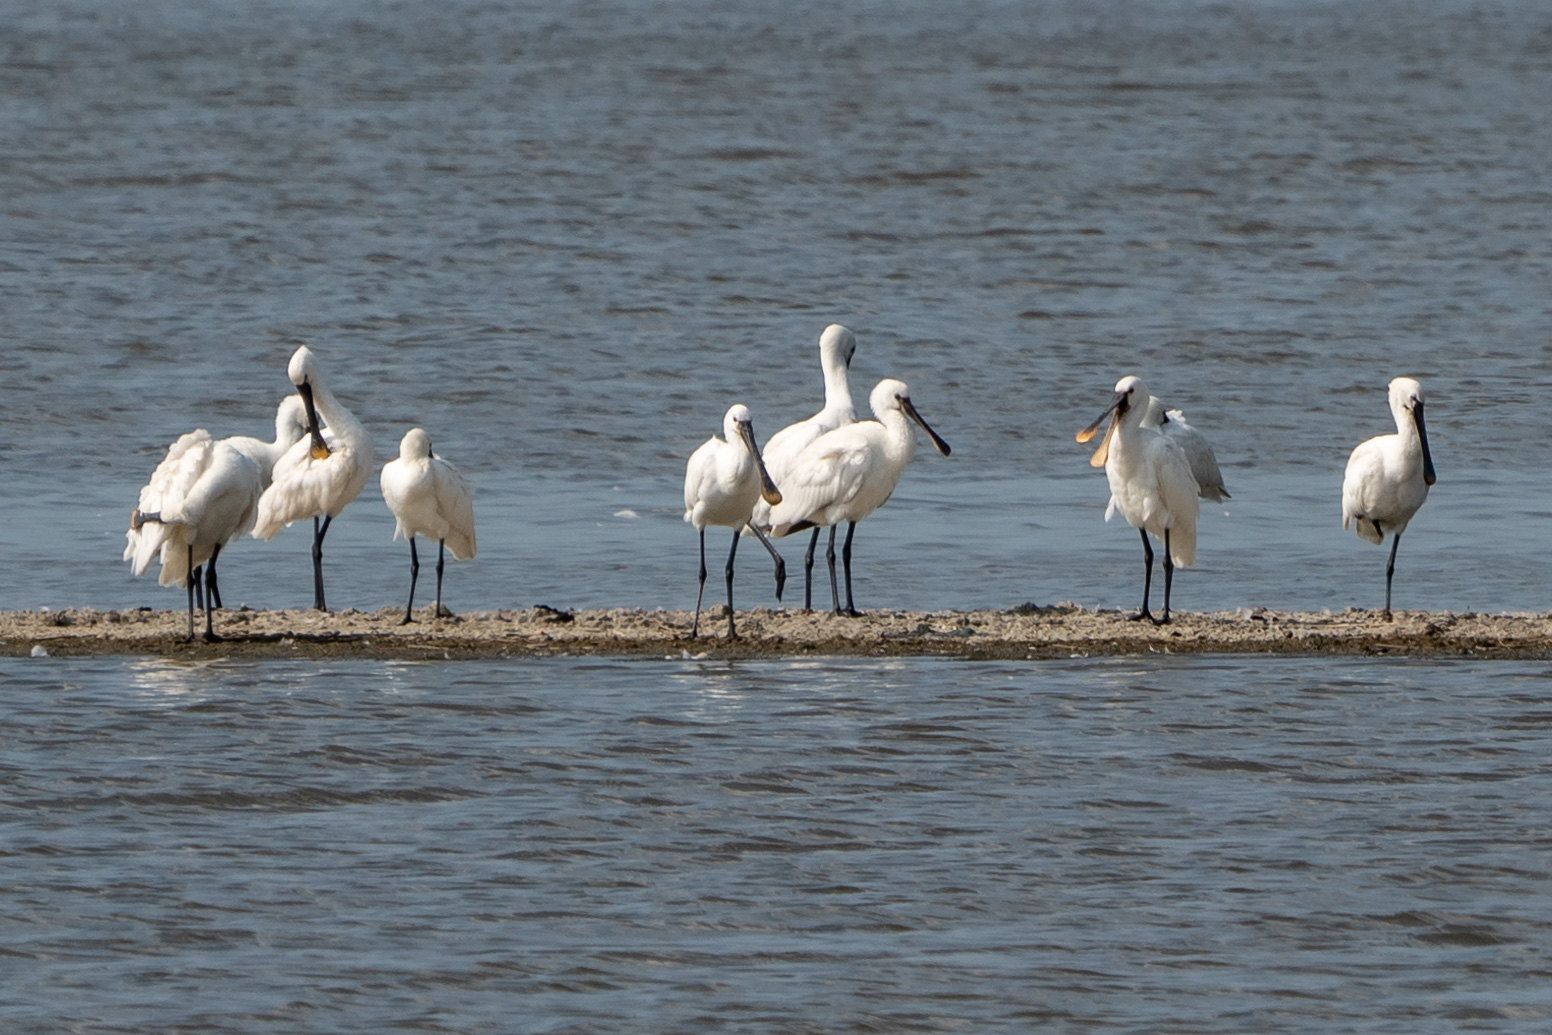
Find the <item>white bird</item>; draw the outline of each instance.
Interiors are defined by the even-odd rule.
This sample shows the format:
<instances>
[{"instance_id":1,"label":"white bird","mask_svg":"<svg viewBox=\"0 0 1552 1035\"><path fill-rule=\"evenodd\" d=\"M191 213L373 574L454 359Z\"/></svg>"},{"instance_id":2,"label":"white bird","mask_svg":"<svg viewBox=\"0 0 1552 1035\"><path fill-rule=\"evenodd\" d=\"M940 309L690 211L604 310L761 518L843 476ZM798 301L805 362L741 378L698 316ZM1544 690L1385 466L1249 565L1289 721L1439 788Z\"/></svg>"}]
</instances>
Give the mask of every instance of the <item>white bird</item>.
<instances>
[{"instance_id":1,"label":"white bird","mask_svg":"<svg viewBox=\"0 0 1552 1035\"><path fill-rule=\"evenodd\" d=\"M756 445L749 408L736 403L725 413L722 439L712 436L692 453L687 463L684 487L685 520L697 530L700 540L699 586L691 638L698 636L698 619L707 571L705 560L705 530L708 525L733 527L732 545L725 570L728 604L728 637L736 637L732 593L735 557L741 533L748 524L757 499L778 504L782 498L772 482ZM779 600L785 577L784 562L761 530L753 529L776 562L777 595Z\"/></svg>"},{"instance_id":2,"label":"white bird","mask_svg":"<svg viewBox=\"0 0 1552 1035\"><path fill-rule=\"evenodd\" d=\"M419 565L415 544L416 534L438 541L437 594L433 618L450 614L442 606L442 584L446 550L450 549L457 560L473 559L477 550L471 487L450 462L433 454L431 440L424 430L415 427L401 439L400 456L382 467L380 482L383 498L396 519L394 538L402 536L408 540L411 554L411 576L409 596L403 625L413 621L413 600Z\"/></svg>"},{"instance_id":3,"label":"white bird","mask_svg":"<svg viewBox=\"0 0 1552 1035\"><path fill-rule=\"evenodd\" d=\"M261 476L262 488L267 488L271 481L274 466L279 459L308 433L308 417L302 400L296 394L287 394L278 405L275 420L275 439L271 443L252 436L232 436L223 440L250 457L258 464Z\"/></svg>"},{"instance_id":4,"label":"white bird","mask_svg":"<svg viewBox=\"0 0 1552 1035\"><path fill-rule=\"evenodd\" d=\"M854 422L856 418L847 373L856 349L856 338L849 329L839 324L831 324L824 329L819 340L825 392L825 406L811 417L783 428L768 440L762 454L768 473L779 488L786 480L790 466L800 452L823 434ZM804 559L804 610L811 610L811 586L814 552L820 532L819 526L815 526ZM762 500L756 503L750 526L769 531L771 507ZM834 593L834 526L831 527L828 555Z\"/></svg>"},{"instance_id":5,"label":"white bird","mask_svg":"<svg viewBox=\"0 0 1552 1035\"><path fill-rule=\"evenodd\" d=\"M856 422L830 431L811 442L789 465L781 503L771 509L772 535L779 537L814 527L835 526L844 520L849 526L842 550L848 608L842 612L835 583L833 549L829 555L834 613L858 615L852 596L851 546L856 524L886 502L894 490L905 467L916 451L917 441L911 420L925 431L941 455L949 456L950 447L923 419L912 404L906 383L886 378L870 394L870 406L876 419Z\"/></svg>"},{"instance_id":6,"label":"white bird","mask_svg":"<svg viewBox=\"0 0 1552 1035\"><path fill-rule=\"evenodd\" d=\"M1387 532L1394 536L1386 571L1385 616L1391 616L1391 584L1399 538L1425 501L1436 476L1427 439L1424 415L1424 395L1418 380L1398 376L1388 386L1390 407L1398 432L1368 439L1353 449L1346 467L1342 491L1342 517L1345 530L1355 521L1357 536L1379 545Z\"/></svg>"},{"instance_id":7,"label":"white bird","mask_svg":"<svg viewBox=\"0 0 1552 1035\"><path fill-rule=\"evenodd\" d=\"M260 466L228 440L214 441L207 430L199 429L181 436L171 447L142 490L128 530L124 560L131 562L134 576L142 576L153 558L160 558L159 585L177 585L188 590L189 642L194 638L195 597L204 570L202 601L206 618L205 642L221 640L213 631L212 609L220 605L215 566L222 547L251 528L262 488Z\"/></svg>"},{"instance_id":8,"label":"white bird","mask_svg":"<svg viewBox=\"0 0 1552 1035\"><path fill-rule=\"evenodd\" d=\"M372 438L349 410L339 403L323 382L316 358L305 345L296 350L288 365L288 377L297 388L308 418L307 437L294 444L275 464L272 482L260 498L253 536L269 540L282 528L301 518L312 517L314 529L312 552L316 610L326 611L322 572L322 542L333 519L356 497L369 479L373 465ZM327 423L327 432L320 429L319 416Z\"/></svg>"},{"instance_id":9,"label":"white bird","mask_svg":"<svg viewBox=\"0 0 1552 1035\"><path fill-rule=\"evenodd\" d=\"M1218 502L1231 497L1223 484L1222 476L1213 450L1201 432L1186 423L1183 412L1178 409L1165 410L1164 404L1155 396L1150 396L1148 406L1141 422L1142 427L1158 430L1177 444L1185 454L1197 485L1200 498ZM1116 501L1112 495L1105 513L1105 520L1109 522L1116 509Z\"/></svg>"},{"instance_id":10,"label":"white bird","mask_svg":"<svg viewBox=\"0 0 1552 1035\"><path fill-rule=\"evenodd\" d=\"M1076 434L1077 442L1088 442L1108 415L1112 419L1104 438L1090 460L1091 466L1105 468L1114 504L1130 525L1140 530L1145 553L1145 581L1142 608L1133 618L1164 624L1169 622L1173 567L1194 565L1198 511L1198 485L1185 454L1179 445L1156 429L1143 426L1149 395L1144 383L1134 375L1119 380L1112 401L1094 422ZM1163 616L1155 620L1149 608L1153 555L1149 532L1164 543L1165 594Z\"/></svg>"}]
</instances>

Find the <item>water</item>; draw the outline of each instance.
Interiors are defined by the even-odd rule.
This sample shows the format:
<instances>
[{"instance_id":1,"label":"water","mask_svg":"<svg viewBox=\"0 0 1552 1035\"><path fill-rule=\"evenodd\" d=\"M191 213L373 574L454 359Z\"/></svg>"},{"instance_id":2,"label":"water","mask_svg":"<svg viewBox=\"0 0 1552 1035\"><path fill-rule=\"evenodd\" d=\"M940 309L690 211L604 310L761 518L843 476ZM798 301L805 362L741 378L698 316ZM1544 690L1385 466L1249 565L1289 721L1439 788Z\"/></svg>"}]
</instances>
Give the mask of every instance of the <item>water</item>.
<instances>
[{"instance_id":1,"label":"water","mask_svg":"<svg viewBox=\"0 0 1552 1035\"><path fill-rule=\"evenodd\" d=\"M168 442L196 425L223 435L267 430L291 351L308 342L387 460L417 423L476 483L481 556L448 573L453 608L691 605L695 539L679 518L683 461L735 400L751 405L761 437L818 408L817 335L832 320L858 332L854 393L898 375L955 453L920 456L856 542L861 607L1133 606L1141 561L1134 532L1100 520L1108 490L1073 438L1131 372L1211 436L1235 499L1204 512L1198 565L1175 580L1177 609L1338 608L1380 601L1384 554L1339 530L1338 483L1352 444L1390 429L1383 385L1402 372L1423 380L1439 481L1399 553L1397 606L1500 611L1548 607L1544 394L1548 388L1551 10L1535 2L1333 2L625 3L16 0L0 10L0 241L4 608L181 606L120 562L126 513ZM6 781L2 1015L8 1030L938 1031L1538 1030L1546 1025L1545 666L1299 659L1148 659L1060 665L822 662L713 665L614 662L185 665L133 660L5 662L0 778ZM401 601L408 567L373 485L333 526L326 556L330 603L372 609ZM222 556L227 604L291 608L311 602L306 534L296 529ZM741 565L741 601L770 603L761 560Z\"/></svg>"},{"instance_id":2,"label":"water","mask_svg":"<svg viewBox=\"0 0 1552 1035\"><path fill-rule=\"evenodd\" d=\"M719 664L580 659L435 664L222 662L200 665L133 659L5 662L5 989L0 1017L7 1031L1032 1031L1540 1031L1552 1014L1547 809L1552 806L1552 671L1545 664L1271 658L1145 659L1040 664L832 660Z\"/></svg>"}]
</instances>

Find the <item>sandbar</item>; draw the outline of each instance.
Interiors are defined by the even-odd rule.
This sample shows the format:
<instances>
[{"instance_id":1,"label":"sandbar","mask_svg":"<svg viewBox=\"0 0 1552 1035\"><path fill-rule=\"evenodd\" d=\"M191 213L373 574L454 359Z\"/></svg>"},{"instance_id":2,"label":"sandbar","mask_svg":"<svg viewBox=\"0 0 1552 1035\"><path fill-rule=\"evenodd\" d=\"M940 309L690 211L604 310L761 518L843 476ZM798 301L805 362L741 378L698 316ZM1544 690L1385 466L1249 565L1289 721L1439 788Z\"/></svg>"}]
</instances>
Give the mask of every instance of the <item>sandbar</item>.
<instances>
[{"instance_id":1,"label":"sandbar","mask_svg":"<svg viewBox=\"0 0 1552 1035\"><path fill-rule=\"evenodd\" d=\"M874 611L857 618L791 609L757 608L737 613L738 639L727 639L725 611L702 612L700 637L690 640L690 612L620 608L571 611L548 606L461 614L435 619L427 607L413 624L402 624L403 609L340 612L235 610L217 611L216 631L226 638L217 643L185 642L188 620L184 611L144 609L117 611L78 609L0 613L0 655L19 656L133 655L186 659L255 658L481 659L578 655L737 659L819 656L937 656L968 659L1053 659L1160 654L1414 655L1514 659L1552 658L1552 615L1536 613L1490 614L1471 612L1397 611L1389 621L1381 611L1281 612L1255 608L1216 613L1177 613L1167 626L1129 620L1126 613L1062 603L976 611Z\"/></svg>"}]
</instances>

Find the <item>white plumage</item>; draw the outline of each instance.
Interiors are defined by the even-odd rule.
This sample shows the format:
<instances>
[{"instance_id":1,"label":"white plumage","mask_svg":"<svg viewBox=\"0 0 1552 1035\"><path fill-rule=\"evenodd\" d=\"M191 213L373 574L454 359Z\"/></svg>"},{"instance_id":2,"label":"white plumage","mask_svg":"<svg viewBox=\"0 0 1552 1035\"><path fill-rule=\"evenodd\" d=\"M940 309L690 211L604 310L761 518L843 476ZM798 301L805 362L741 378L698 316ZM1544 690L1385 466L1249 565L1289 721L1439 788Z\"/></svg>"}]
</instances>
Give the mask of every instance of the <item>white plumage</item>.
<instances>
[{"instance_id":1,"label":"white plumage","mask_svg":"<svg viewBox=\"0 0 1552 1035\"><path fill-rule=\"evenodd\" d=\"M824 407L812 416L781 429L766 443L762 455L771 478L779 488L786 480L790 466L801 451L823 434L854 422L856 417L848 380L848 369L856 349L856 338L850 330L839 324L831 324L824 329L819 341L825 396ZM813 557L820 529L815 526L804 559L804 609L811 610L811 588ZM753 527L769 531L771 506L760 499L749 522ZM833 573L833 532L830 553Z\"/></svg>"},{"instance_id":2,"label":"white plumage","mask_svg":"<svg viewBox=\"0 0 1552 1035\"><path fill-rule=\"evenodd\" d=\"M288 375L298 391L308 417L308 434L283 454L275 464L272 482L260 498L253 536L267 540L293 521L310 517L314 520L313 566L316 610L326 610L322 576L322 543L331 521L358 495L370 476L373 467L372 438L349 410L339 403L323 382L316 358L305 345L296 350L288 366ZM327 432L321 429L319 415L327 425Z\"/></svg>"},{"instance_id":3,"label":"white plumage","mask_svg":"<svg viewBox=\"0 0 1552 1035\"><path fill-rule=\"evenodd\" d=\"M848 597L846 612L841 611L834 578L833 547L828 556L832 579L832 603L836 613L857 614L852 597L850 554L855 525L888 500L918 446L912 420L924 430L942 455L950 455L950 447L923 419L912 404L906 383L889 378L876 385L869 398L875 420L850 423L818 437L800 452L788 466L780 504L773 507L770 517L772 535L783 536L812 527L835 526L844 520L849 526L842 553Z\"/></svg>"},{"instance_id":4,"label":"white plumage","mask_svg":"<svg viewBox=\"0 0 1552 1035\"><path fill-rule=\"evenodd\" d=\"M228 441L215 441L205 429L199 429L179 437L139 494L138 506L132 514L124 557L137 577L144 574L153 558L160 558L159 584L187 588L189 596L189 640L194 636L194 598L204 566L205 641L219 640L213 631L211 610L219 604L215 564L222 547L251 528L262 487L259 465Z\"/></svg>"},{"instance_id":5,"label":"white plumage","mask_svg":"<svg viewBox=\"0 0 1552 1035\"><path fill-rule=\"evenodd\" d=\"M1156 397L1151 397L1143 426L1154 426L1179 446L1187 458L1193 477L1197 483L1200 498L1220 502L1231 497L1224 485L1222 476L1214 451L1202 433L1187 423L1183 412L1178 409L1165 409Z\"/></svg>"},{"instance_id":6,"label":"white plumage","mask_svg":"<svg viewBox=\"0 0 1552 1035\"><path fill-rule=\"evenodd\" d=\"M1224 486L1222 477L1214 452L1204 436L1186 422L1183 412L1178 409L1166 409L1157 396L1150 396L1148 406L1141 422L1141 427L1155 429L1178 445L1187 458L1200 498L1220 502L1231 497ZM1105 520L1109 522L1116 509L1116 502L1113 495L1105 511Z\"/></svg>"},{"instance_id":7,"label":"white plumage","mask_svg":"<svg viewBox=\"0 0 1552 1035\"><path fill-rule=\"evenodd\" d=\"M1145 552L1145 583L1142 609L1134 618L1146 618L1160 624L1169 622L1173 567L1194 565L1198 511L1198 485L1187 458L1180 446L1156 429L1143 426L1149 395L1141 379L1129 375L1117 383L1112 401L1098 419L1077 434L1078 441L1087 442L1108 415L1112 420L1105 436L1090 462L1092 466L1105 468L1113 505L1131 525L1140 530ZM1165 544L1165 595L1163 617L1154 620L1149 607L1153 554L1149 532Z\"/></svg>"},{"instance_id":8,"label":"white plumage","mask_svg":"<svg viewBox=\"0 0 1552 1035\"><path fill-rule=\"evenodd\" d=\"M1389 405L1398 430L1395 434L1378 436L1362 442L1353 451L1346 466L1342 491L1342 516L1344 529L1354 526L1358 536L1379 545L1387 533L1394 536L1386 571L1386 615L1391 611L1391 584L1399 538L1424 502L1436 478L1426 432L1423 391L1417 380L1398 376L1388 386Z\"/></svg>"},{"instance_id":9,"label":"white plumage","mask_svg":"<svg viewBox=\"0 0 1552 1035\"><path fill-rule=\"evenodd\" d=\"M857 346L855 335L843 325L831 324L825 328L819 340L824 388L824 406L811 417L782 428L768 440L761 454L768 471L779 487L778 474L784 474L800 452L820 436L856 420L852 396L849 389L848 370ZM771 506L762 500L756 504L754 517L761 527L767 527Z\"/></svg>"},{"instance_id":10,"label":"white plumage","mask_svg":"<svg viewBox=\"0 0 1552 1035\"><path fill-rule=\"evenodd\" d=\"M232 436L223 440L254 460L258 464L261 476L262 487L267 488L271 482L274 466L281 457L307 434L308 426L305 406L299 396L289 393L278 405L275 420L275 439L269 442L250 436Z\"/></svg>"},{"instance_id":11,"label":"white plumage","mask_svg":"<svg viewBox=\"0 0 1552 1035\"><path fill-rule=\"evenodd\" d=\"M443 551L450 550L459 561L474 558L477 549L471 488L461 474L450 462L433 454L431 440L424 430L416 428L407 432L401 441L399 458L384 465L379 479L383 498L396 520L394 538L404 537L409 543L412 561L410 590L404 623L412 622L414 590L419 566L414 537L421 535L438 542L436 618L446 614L441 597L444 564Z\"/></svg>"},{"instance_id":12,"label":"white plumage","mask_svg":"<svg viewBox=\"0 0 1552 1035\"><path fill-rule=\"evenodd\" d=\"M733 539L725 571L728 602L728 637L737 637L733 614L732 588L736 550L742 530L747 526L757 501L780 502L781 497L768 474L755 441L750 412L746 406L736 403L725 413L722 438L712 437L694 451L687 462L684 486L684 519L698 531L700 542L699 588L691 637L698 636L698 618L706 576L705 553L705 529L709 526L732 527ZM753 529L776 561L777 595L779 599L785 576L784 563L759 528Z\"/></svg>"}]
</instances>

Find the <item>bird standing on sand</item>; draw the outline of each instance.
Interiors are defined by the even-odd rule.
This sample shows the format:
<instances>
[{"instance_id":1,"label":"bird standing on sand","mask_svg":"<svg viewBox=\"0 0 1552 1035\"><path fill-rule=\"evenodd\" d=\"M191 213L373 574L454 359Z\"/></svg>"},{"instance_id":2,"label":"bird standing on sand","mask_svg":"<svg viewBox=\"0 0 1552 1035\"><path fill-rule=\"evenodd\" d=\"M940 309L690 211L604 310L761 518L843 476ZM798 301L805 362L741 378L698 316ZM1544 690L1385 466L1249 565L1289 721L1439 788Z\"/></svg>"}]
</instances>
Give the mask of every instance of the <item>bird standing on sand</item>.
<instances>
[{"instance_id":1,"label":"bird standing on sand","mask_svg":"<svg viewBox=\"0 0 1552 1035\"><path fill-rule=\"evenodd\" d=\"M1104 438L1090 460L1091 466L1105 468L1114 504L1130 525L1140 530L1145 556L1145 581L1142 608L1132 619L1147 619L1158 625L1169 623L1173 568L1194 565L1198 511L1198 485L1186 456L1179 445L1155 429L1142 426L1150 398L1146 386L1135 376L1126 376L1117 383L1112 401L1094 422L1076 434L1077 442L1088 442L1108 415L1112 419ZM1153 560L1150 532L1164 544L1165 593L1162 618L1153 618L1149 605Z\"/></svg>"},{"instance_id":2,"label":"bird standing on sand","mask_svg":"<svg viewBox=\"0 0 1552 1035\"><path fill-rule=\"evenodd\" d=\"M1389 405L1397 427L1396 434L1378 436L1362 442L1353 451L1346 466L1342 490L1342 517L1344 530L1355 522L1357 536L1378 545L1388 532L1394 537L1386 569L1385 617L1391 618L1391 586L1399 538L1424 502L1436 478L1424 421L1424 395L1418 380L1399 376L1388 385Z\"/></svg>"},{"instance_id":3,"label":"bird standing on sand","mask_svg":"<svg viewBox=\"0 0 1552 1035\"><path fill-rule=\"evenodd\" d=\"M477 551L471 488L453 464L433 454L430 437L424 430L415 427L402 438L399 458L384 465L380 476L381 494L396 519L394 538L407 538L411 556L411 575L409 595L403 625L413 621L413 600L419 565L414 537L423 535L438 542L436 603L433 618L451 616L442 603L442 585L446 550L450 549L457 560L473 559Z\"/></svg>"},{"instance_id":4,"label":"bird standing on sand","mask_svg":"<svg viewBox=\"0 0 1552 1035\"><path fill-rule=\"evenodd\" d=\"M257 462L226 440L214 441L207 430L199 429L178 438L141 491L137 508L132 513L123 559L132 563L133 575L142 576L153 558L160 558L159 584L183 586L188 592L188 642L194 639L195 595L200 590L202 568L204 584L201 596L205 614L205 643L222 639L213 630L212 610L219 605L215 563L223 546L251 528L262 489L261 472Z\"/></svg>"},{"instance_id":5,"label":"bird standing on sand","mask_svg":"<svg viewBox=\"0 0 1552 1035\"><path fill-rule=\"evenodd\" d=\"M698 531L700 542L699 586L691 638L698 636L698 620L707 572L705 560L705 528L711 524L733 528L732 544L725 569L729 638L736 638L732 594L734 559L742 531L748 525L756 502L761 499L775 505L783 499L769 476L755 441L750 412L746 406L736 403L725 413L722 439L713 436L695 450L687 462L684 488L685 520ZM785 579L785 564L762 531L752 528L776 562L777 596L779 600Z\"/></svg>"},{"instance_id":6,"label":"bird standing on sand","mask_svg":"<svg viewBox=\"0 0 1552 1035\"><path fill-rule=\"evenodd\" d=\"M856 419L847 373L856 349L856 336L842 324L830 324L820 335L821 364L826 398L823 408L811 417L783 428L767 441L762 454L768 472L778 487L785 482L790 465L802 450L822 435L843 426L853 423ZM820 532L820 526L815 525L804 558L804 611L811 610L811 587L814 552ZM753 528L769 531L771 506L762 500L757 502L750 523ZM834 595L834 526L831 527L828 557Z\"/></svg>"},{"instance_id":7,"label":"bird standing on sand","mask_svg":"<svg viewBox=\"0 0 1552 1035\"><path fill-rule=\"evenodd\" d=\"M832 527L832 548L827 555L831 577L833 610L837 614L859 615L852 596L851 547L856 524L888 500L918 445L912 420L925 431L941 455L948 456L951 448L923 419L912 403L906 383L886 378L873 389L869 402L876 419L856 422L830 431L811 442L789 463L782 488L783 500L771 509L771 534L778 537L811 528ZM842 521L849 523L842 551L845 574L847 605L844 613L840 606L834 571L833 528Z\"/></svg>"},{"instance_id":8,"label":"bird standing on sand","mask_svg":"<svg viewBox=\"0 0 1552 1035\"><path fill-rule=\"evenodd\" d=\"M272 482L260 498L253 536L269 540L282 528L301 518L312 517L314 529L312 553L316 610L326 611L322 569L322 543L332 520L357 496L369 478L373 464L371 437L350 411L340 404L323 382L317 360L305 345L297 349L287 366L290 379L297 388L308 419L307 436L290 448L275 464ZM325 432L320 424L320 414L327 427Z\"/></svg>"}]
</instances>

